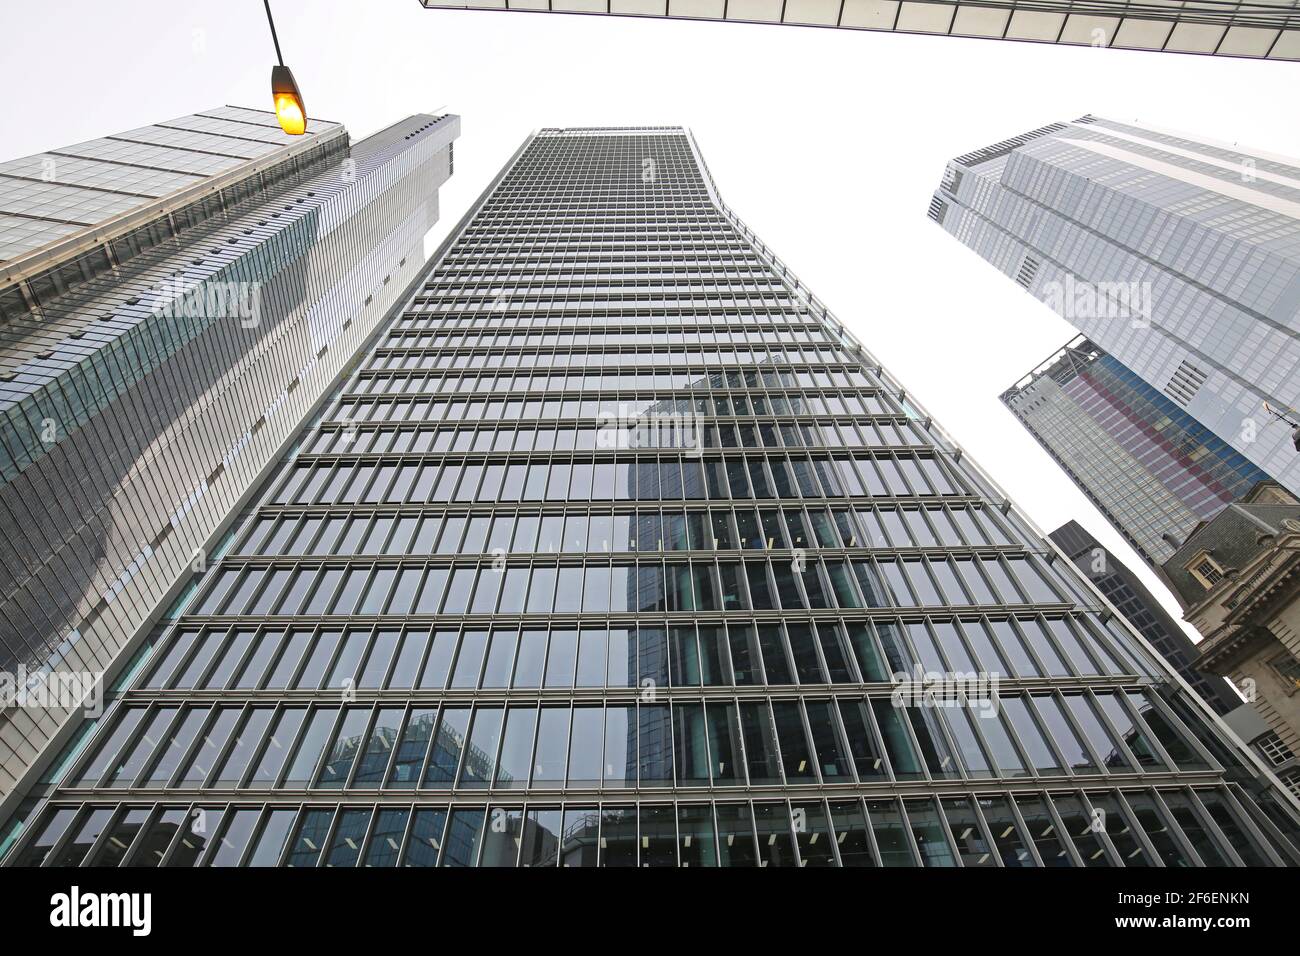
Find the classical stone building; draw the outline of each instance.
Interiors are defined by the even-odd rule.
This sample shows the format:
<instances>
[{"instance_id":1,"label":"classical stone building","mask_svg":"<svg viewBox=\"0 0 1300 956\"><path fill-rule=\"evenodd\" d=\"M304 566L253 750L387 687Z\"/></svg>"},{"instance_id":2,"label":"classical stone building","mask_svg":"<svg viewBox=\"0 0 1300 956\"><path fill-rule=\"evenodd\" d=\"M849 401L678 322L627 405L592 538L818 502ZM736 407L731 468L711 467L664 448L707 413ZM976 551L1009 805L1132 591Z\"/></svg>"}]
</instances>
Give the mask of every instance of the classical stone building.
<instances>
[{"instance_id":1,"label":"classical stone building","mask_svg":"<svg viewBox=\"0 0 1300 956\"><path fill-rule=\"evenodd\" d=\"M1183 616L1205 636L1196 666L1207 672L1230 677L1252 700L1260 715L1292 752L1300 752L1300 501L1272 482L1261 482L1247 495L1198 527L1164 566L1165 575L1186 610Z\"/></svg>"}]
</instances>

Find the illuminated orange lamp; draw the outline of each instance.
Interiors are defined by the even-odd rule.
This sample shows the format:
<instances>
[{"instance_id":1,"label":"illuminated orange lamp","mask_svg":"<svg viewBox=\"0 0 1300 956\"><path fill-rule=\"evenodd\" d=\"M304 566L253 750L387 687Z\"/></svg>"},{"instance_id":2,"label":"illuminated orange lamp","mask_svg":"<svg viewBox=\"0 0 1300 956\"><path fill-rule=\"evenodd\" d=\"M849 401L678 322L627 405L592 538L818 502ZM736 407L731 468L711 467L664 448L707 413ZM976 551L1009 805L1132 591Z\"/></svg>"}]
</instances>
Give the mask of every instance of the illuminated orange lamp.
<instances>
[{"instance_id":1,"label":"illuminated orange lamp","mask_svg":"<svg viewBox=\"0 0 1300 956\"><path fill-rule=\"evenodd\" d=\"M299 89L289 68L281 64L273 67L271 80L274 108L275 113L280 126L285 133L291 135L301 135L305 133L307 122L305 106Z\"/></svg>"}]
</instances>

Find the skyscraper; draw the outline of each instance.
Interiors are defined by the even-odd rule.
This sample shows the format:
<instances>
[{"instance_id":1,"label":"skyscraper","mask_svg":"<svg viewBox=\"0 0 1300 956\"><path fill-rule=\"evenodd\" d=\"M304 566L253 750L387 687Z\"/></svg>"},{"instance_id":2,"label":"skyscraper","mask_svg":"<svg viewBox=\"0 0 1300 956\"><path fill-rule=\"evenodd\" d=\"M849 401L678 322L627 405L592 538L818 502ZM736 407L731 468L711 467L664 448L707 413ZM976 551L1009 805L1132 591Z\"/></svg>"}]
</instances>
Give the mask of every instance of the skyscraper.
<instances>
[{"instance_id":1,"label":"skyscraper","mask_svg":"<svg viewBox=\"0 0 1300 956\"><path fill-rule=\"evenodd\" d=\"M224 107L0 164L0 667L12 693L0 694L0 794L5 794L54 738L87 690L208 556L208 546L423 264L423 239L437 218L437 188L449 176L457 117L412 116L352 146L341 125L316 119L303 137L288 137L266 111Z\"/></svg>"},{"instance_id":2,"label":"skyscraper","mask_svg":"<svg viewBox=\"0 0 1300 956\"><path fill-rule=\"evenodd\" d=\"M1264 402L1293 419L1300 399L1300 212L1300 163L1286 157L1086 115L1070 123L1055 123L959 157L949 163L928 212L947 231L1060 314L1091 341L1292 492L1300 492L1300 459L1288 424L1269 415Z\"/></svg>"},{"instance_id":3,"label":"skyscraper","mask_svg":"<svg viewBox=\"0 0 1300 956\"><path fill-rule=\"evenodd\" d=\"M1253 755L1239 749L1148 648L1056 553L719 197L691 136L679 127L543 130L530 136L436 254L421 285L370 343L358 367L299 438L190 594L132 654L102 718L88 721L30 782L0 836L6 863L190 865L1094 865L1300 862L1296 807Z\"/></svg>"},{"instance_id":4,"label":"skyscraper","mask_svg":"<svg viewBox=\"0 0 1300 956\"><path fill-rule=\"evenodd\" d=\"M1050 537L1112 604L1191 687L1220 715L1225 715L1242 705L1242 699L1224 678L1200 673L1193 665L1199 653L1197 647L1129 568L1075 521L1069 521L1051 533Z\"/></svg>"},{"instance_id":5,"label":"skyscraper","mask_svg":"<svg viewBox=\"0 0 1300 956\"><path fill-rule=\"evenodd\" d=\"M1196 527L1268 476L1168 397L1086 338L1078 336L1001 396L1001 400L1145 561L1157 570Z\"/></svg>"},{"instance_id":6,"label":"skyscraper","mask_svg":"<svg viewBox=\"0 0 1300 956\"><path fill-rule=\"evenodd\" d=\"M763 23L969 37L1288 60L1300 59L1300 28L1297 24L1295 0L1225 5L1207 0L1192 0L1176 5L1099 0L1083 6L1063 0L1042 0L1032 3L1021 0L807 0L468 0L420 0L426 8L524 11Z\"/></svg>"}]
</instances>

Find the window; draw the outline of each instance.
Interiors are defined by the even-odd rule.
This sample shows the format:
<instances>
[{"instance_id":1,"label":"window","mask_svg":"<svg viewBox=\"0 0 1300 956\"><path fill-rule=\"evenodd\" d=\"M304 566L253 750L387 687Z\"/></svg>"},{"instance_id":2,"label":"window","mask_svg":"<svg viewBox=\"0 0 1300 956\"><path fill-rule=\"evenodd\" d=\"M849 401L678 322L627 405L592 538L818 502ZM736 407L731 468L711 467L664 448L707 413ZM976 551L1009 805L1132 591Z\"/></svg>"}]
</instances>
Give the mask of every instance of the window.
<instances>
[{"instance_id":1,"label":"window","mask_svg":"<svg viewBox=\"0 0 1300 956\"><path fill-rule=\"evenodd\" d=\"M1300 660L1288 654L1284 654L1270 661L1270 665L1288 686L1293 690L1300 690Z\"/></svg>"},{"instance_id":2,"label":"window","mask_svg":"<svg viewBox=\"0 0 1300 956\"><path fill-rule=\"evenodd\" d=\"M1223 577L1223 568L1211 557L1205 553L1200 553L1187 566L1188 571L1208 590L1212 589Z\"/></svg>"},{"instance_id":3,"label":"window","mask_svg":"<svg viewBox=\"0 0 1300 956\"><path fill-rule=\"evenodd\" d=\"M1292 759L1294 755L1286 744L1277 733L1270 731L1256 741L1255 745L1259 751L1269 762L1273 766L1279 766Z\"/></svg>"}]
</instances>

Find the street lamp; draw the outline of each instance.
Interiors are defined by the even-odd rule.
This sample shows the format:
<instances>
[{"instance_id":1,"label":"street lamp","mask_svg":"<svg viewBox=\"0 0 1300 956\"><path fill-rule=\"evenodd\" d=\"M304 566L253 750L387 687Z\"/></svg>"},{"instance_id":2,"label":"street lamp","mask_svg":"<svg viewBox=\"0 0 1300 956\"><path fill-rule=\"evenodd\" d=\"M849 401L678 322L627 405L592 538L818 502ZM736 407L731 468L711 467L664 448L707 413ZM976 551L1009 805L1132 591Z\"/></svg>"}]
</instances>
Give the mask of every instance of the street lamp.
<instances>
[{"instance_id":1,"label":"street lamp","mask_svg":"<svg viewBox=\"0 0 1300 956\"><path fill-rule=\"evenodd\" d=\"M302 135L306 131L307 119L305 106L300 92L290 69L284 64L268 0L263 0L279 64L273 67L271 81L274 109L279 124L285 133L291 135Z\"/></svg>"}]
</instances>

